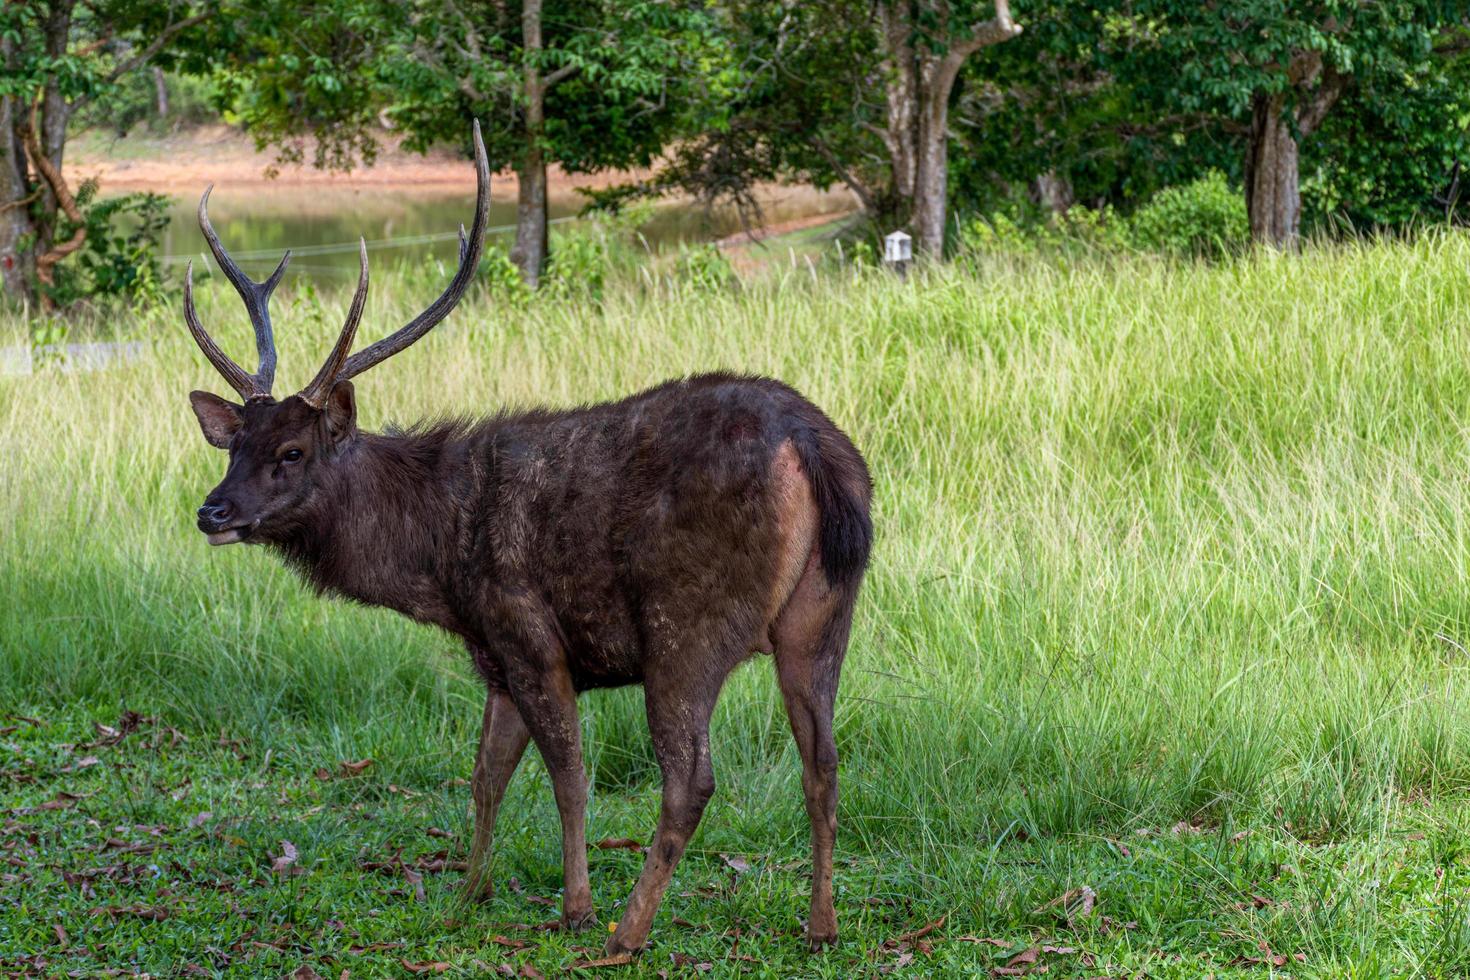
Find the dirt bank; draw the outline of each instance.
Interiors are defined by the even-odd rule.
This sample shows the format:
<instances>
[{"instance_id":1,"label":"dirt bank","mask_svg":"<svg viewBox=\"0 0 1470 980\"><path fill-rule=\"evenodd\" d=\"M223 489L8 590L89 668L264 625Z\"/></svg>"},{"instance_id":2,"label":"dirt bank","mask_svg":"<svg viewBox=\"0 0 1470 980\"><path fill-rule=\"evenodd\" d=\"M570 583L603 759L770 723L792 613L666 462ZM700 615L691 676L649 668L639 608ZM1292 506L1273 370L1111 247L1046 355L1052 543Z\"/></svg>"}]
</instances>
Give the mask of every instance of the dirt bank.
<instances>
[{"instance_id":1,"label":"dirt bank","mask_svg":"<svg viewBox=\"0 0 1470 980\"><path fill-rule=\"evenodd\" d=\"M473 171L465 159L442 149L423 155L402 150L394 139L385 143L374 165L343 173L317 170L309 166L276 166L273 150L257 151L251 138L226 126L212 126L160 137L135 136L119 139L95 132L80 135L69 144L64 170L70 182L96 176L106 192L147 191L171 193L212 183L239 188L249 186L285 188L310 187L350 189L391 188L396 191L443 193L474 186ZM550 176L552 193L569 195L578 187L605 187L642 176L638 171L612 171L591 175L568 175L553 167ZM496 179L514 182L514 175L507 171Z\"/></svg>"}]
</instances>

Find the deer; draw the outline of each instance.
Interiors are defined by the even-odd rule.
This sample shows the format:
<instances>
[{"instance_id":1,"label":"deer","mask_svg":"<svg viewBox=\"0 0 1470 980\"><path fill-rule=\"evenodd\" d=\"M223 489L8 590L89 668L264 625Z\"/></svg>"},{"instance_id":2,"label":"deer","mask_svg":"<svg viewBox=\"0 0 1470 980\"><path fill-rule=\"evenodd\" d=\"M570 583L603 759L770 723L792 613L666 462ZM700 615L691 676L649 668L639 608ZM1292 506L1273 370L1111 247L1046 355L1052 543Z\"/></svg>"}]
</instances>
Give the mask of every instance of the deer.
<instances>
[{"instance_id":1,"label":"deer","mask_svg":"<svg viewBox=\"0 0 1470 980\"><path fill-rule=\"evenodd\" d=\"M261 544L274 551L318 593L391 609L461 640L487 692L471 787L475 815L462 894L473 901L494 894L488 868L497 813L528 743L534 741L549 775L561 825L563 866L562 929L595 926L585 833L588 781L583 762L577 696L589 689L641 684L652 745L662 778L660 815L639 876L605 948L607 955L631 958L645 947L661 899L715 789L708 724L723 684L734 668L759 654L770 655L802 766L801 784L811 832L812 883L806 941L814 952L837 941L832 874L838 795L834 706L858 593L872 550L872 480L860 451L826 414L792 388L769 378L713 373L675 379L618 401L578 407L453 416L372 434L357 427L353 378L411 346L452 312L474 279L484 245L490 195L488 163L477 120L471 133L478 189L471 231L459 230L458 267L443 293L405 326L352 353L369 283L366 243L359 241L359 278L337 340L314 378L298 393L278 401L272 394L276 355L268 303L291 258L288 251L265 281L254 281L231 259L207 217L210 186L200 200L197 221L220 270L244 303L253 328L259 365L250 375L221 350L199 322L190 263L182 288L184 320L199 349L241 400L196 390L188 396L206 442L229 453L225 475L197 510L197 526L211 545Z\"/></svg>"}]
</instances>

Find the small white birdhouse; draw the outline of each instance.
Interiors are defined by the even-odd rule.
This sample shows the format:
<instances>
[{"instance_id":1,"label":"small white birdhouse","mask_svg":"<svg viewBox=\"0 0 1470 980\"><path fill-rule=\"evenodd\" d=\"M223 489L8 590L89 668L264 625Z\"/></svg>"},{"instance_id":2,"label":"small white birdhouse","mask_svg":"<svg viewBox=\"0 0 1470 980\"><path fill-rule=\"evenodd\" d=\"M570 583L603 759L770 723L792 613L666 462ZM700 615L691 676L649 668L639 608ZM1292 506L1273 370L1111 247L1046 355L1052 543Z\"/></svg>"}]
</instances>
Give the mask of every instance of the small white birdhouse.
<instances>
[{"instance_id":1,"label":"small white birdhouse","mask_svg":"<svg viewBox=\"0 0 1470 980\"><path fill-rule=\"evenodd\" d=\"M902 231L894 231L886 236L884 240L885 246L884 260L888 263L908 263L912 258L912 241L911 236Z\"/></svg>"}]
</instances>

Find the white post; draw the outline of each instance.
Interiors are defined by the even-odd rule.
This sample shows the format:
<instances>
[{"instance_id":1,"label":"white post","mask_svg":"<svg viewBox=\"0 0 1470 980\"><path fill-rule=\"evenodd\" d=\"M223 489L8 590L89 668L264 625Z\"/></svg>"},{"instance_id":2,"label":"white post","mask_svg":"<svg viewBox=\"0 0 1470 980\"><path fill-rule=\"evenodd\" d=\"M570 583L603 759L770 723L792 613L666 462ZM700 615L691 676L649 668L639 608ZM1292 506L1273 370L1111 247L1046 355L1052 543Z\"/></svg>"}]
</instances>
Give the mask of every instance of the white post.
<instances>
[{"instance_id":1,"label":"white post","mask_svg":"<svg viewBox=\"0 0 1470 980\"><path fill-rule=\"evenodd\" d=\"M898 271L900 276L906 278L906 271L912 259L912 241L911 236L902 231L894 231L884 237L884 263Z\"/></svg>"}]
</instances>

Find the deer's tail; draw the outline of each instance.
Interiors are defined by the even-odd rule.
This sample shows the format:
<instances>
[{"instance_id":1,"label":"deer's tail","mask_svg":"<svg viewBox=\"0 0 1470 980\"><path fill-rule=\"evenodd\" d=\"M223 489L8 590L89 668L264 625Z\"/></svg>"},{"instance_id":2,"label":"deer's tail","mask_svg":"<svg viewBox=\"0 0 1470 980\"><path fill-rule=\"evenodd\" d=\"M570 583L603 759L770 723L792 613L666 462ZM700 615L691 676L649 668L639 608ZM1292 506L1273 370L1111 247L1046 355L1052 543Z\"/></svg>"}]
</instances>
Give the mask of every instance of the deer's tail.
<instances>
[{"instance_id":1,"label":"deer's tail","mask_svg":"<svg viewBox=\"0 0 1470 980\"><path fill-rule=\"evenodd\" d=\"M862 456L848 438L830 423L821 426L807 427L793 439L801 465L810 482L819 513L819 552L826 578L833 588L857 587L869 560L873 538L873 529L870 516L871 480Z\"/></svg>"}]
</instances>

